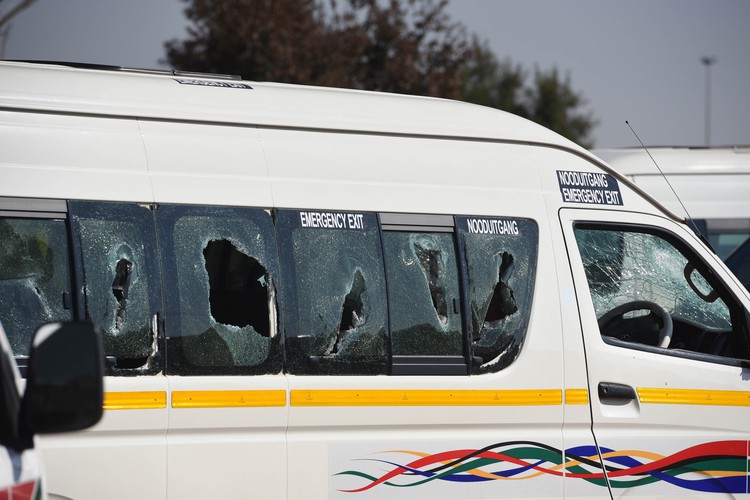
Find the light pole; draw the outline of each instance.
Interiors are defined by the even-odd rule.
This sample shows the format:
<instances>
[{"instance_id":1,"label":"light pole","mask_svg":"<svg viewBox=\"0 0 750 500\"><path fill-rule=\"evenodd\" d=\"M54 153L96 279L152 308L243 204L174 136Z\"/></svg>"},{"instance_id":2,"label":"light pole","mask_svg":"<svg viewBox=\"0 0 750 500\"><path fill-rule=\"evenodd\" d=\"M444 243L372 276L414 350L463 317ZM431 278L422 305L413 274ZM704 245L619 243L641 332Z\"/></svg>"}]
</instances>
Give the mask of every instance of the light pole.
<instances>
[{"instance_id":1,"label":"light pole","mask_svg":"<svg viewBox=\"0 0 750 500\"><path fill-rule=\"evenodd\" d=\"M711 95L710 78L710 72L711 66L716 62L717 58L714 56L705 56L700 59L702 63L706 68L705 79L706 83L705 94L705 146L710 147L710 99Z\"/></svg>"}]
</instances>

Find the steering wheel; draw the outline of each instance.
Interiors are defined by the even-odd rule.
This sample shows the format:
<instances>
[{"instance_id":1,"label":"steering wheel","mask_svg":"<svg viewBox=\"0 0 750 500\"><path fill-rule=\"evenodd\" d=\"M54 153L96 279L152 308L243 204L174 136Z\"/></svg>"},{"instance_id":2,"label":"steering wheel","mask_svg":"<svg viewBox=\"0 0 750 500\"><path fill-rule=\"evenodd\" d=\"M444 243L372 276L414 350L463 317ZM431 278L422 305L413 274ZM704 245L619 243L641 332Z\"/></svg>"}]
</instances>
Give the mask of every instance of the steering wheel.
<instances>
[{"instance_id":1,"label":"steering wheel","mask_svg":"<svg viewBox=\"0 0 750 500\"><path fill-rule=\"evenodd\" d=\"M629 312L641 310L648 310L661 319L662 326L659 332L657 346L663 348L667 348L671 341L673 330L673 324L672 319L669 313L659 305L650 301L632 301L620 305L609 311L598 319L598 325L601 331L615 319Z\"/></svg>"}]
</instances>

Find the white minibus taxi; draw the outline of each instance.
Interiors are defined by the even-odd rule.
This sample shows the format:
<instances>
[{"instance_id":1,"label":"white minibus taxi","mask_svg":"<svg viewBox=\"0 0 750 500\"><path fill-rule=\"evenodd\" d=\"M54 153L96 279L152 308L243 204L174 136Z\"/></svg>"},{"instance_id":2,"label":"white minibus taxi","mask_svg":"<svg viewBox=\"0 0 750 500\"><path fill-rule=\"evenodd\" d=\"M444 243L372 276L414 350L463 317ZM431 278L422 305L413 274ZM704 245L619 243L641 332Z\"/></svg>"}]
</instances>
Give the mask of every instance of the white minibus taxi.
<instances>
[{"instance_id":1,"label":"white minibus taxi","mask_svg":"<svg viewBox=\"0 0 750 500\"><path fill-rule=\"evenodd\" d=\"M750 424L750 297L712 251L680 220L595 156L543 127L498 110L438 99L245 81L219 76L6 62L0 64L0 258L34 261L37 272L22 279L0 280L0 314L19 360L25 355L28 327L44 321L75 319L94 322L101 329L106 359L104 415L100 423L85 432L42 439L50 493L68 499L184 499L201 498L329 499L672 498L713 498L748 495Z\"/></svg>"},{"instance_id":2,"label":"white minibus taxi","mask_svg":"<svg viewBox=\"0 0 750 500\"><path fill-rule=\"evenodd\" d=\"M746 288L750 287L750 147L665 147L596 149L591 152L601 158L675 212L691 218L695 229L706 237L717 254L737 276Z\"/></svg>"}]
</instances>

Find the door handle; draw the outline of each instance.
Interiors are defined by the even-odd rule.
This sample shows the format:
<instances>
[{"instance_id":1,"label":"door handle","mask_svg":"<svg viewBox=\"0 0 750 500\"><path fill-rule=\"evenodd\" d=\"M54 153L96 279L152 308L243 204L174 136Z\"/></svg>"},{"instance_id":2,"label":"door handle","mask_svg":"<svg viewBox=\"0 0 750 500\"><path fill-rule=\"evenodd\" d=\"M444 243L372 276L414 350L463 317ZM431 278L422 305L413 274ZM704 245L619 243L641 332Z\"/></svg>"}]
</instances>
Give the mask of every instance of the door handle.
<instances>
[{"instance_id":1,"label":"door handle","mask_svg":"<svg viewBox=\"0 0 750 500\"><path fill-rule=\"evenodd\" d=\"M598 386L598 394L600 399L626 399L633 400L637 398L636 391L630 386L625 384L606 382L600 382Z\"/></svg>"}]
</instances>

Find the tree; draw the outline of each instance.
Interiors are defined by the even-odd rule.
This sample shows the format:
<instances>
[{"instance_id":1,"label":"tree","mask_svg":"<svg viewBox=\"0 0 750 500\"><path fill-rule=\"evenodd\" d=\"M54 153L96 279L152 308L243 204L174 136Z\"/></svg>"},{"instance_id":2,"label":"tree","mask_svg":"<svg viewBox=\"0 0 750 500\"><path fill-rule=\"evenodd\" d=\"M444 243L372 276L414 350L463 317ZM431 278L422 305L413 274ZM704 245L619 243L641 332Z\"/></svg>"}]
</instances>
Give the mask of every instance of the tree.
<instances>
[{"instance_id":1,"label":"tree","mask_svg":"<svg viewBox=\"0 0 750 500\"><path fill-rule=\"evenodd\" d=\"M569 74L564 81L560 79L556 67L547 72L535 68L533 84L527 85L528 74L519 65L515 65L508 59L500 63L485 43L480 43L475 37L471 51L471 56L466 62L463 68L463 86L462 98L467 101L508 111L527 118L551 129L587 148L591 148L593 144L587 137L596 123L590 114L579 109L586 104L583 97L571 89Z\"/></svg>"},{"instance_id":2,"label":"tree","mask_svg":"<svg viewBox=\"0 0 750 500\"><path fill-rule=\"evenodd\" d=\"M462 68L463 86L461 98L466 101L507 111L524 116L528 115L524 104L524 82L527 75L520 65L513 65L509 58L501 64L485 43L481 43L475 38L470 52L470 56L465 62Z\"/></svg>"},{"instance_id":3,"label":"tree","mask_svg":"<svg viewBox=\"0 0 750 500\"><path fill-rule=\"evenodd\" d=\"M386 2L375 0L349 0L349 7L343 13L334 16L335 32L343 34L340 41L352 43L348 56L343 62L346 68L354 68L354 77L349 86L374 90L454 98L459 98L462 86L460 69L468 53L465 30L459 23L452 22L444 10L449 0L390 0Z\"/></svg>"},{"instance_id":4,"label":"tree","mask_svg":"<svg viewBox=\"0 0 750 500\"><path fill-rule=\"evenodd\" d=\"M166 43L167 61L175 69L215 73L239 74L244 78L252 80L272 80L284 82L308 82L319 78L314 69L320 57L320 49L326 38L323 25L320 21L323 15L318 4L313 0L182 0L189 4L185 11L186 17L193 22L188 28L189 38L184 41L173 40Z\"/></svg>"},{"instance_id":5,"label":"tree","mask_svg":"<svg viewBox=\"0 0 750 500\"><path fill-rule=\"evenodd\" d=\"M445 11L447 0L388 0L348 0L341 6L334 0L327 4L314 0L182 0L188 4L185 13L192 24L188 29L189 39L184 41L172 40L166 43L167 63L176 69L237 74L247 79L323 85L459 98L461 87L459 69L465 56L467 46L463 29L458 23L451 23Z\"/></svg>"},{"instance_id":6,"label":"tree","mask_svg":"<svg viewBox=\"0 0 750 500\"><path fill-rule=\"evenodd\" d=\"M528 97L528 118L555 131L589 149L593 147L593 143L586 139L595 122L591 115L578 110L585 102L581 95L573 91L570 86L570 76L566 75L564 81L559 78L557 68L545 72L535 69L534 86L527 91Z\"/></svg>"},{"instance_id":7,"label":"tree","mask_svg":"<svg viewBox=\"0 0 750 500\"><path fill-rule=\"evenodd\" d=\"M449 0L181 0L187 4L185 12L190 22L187 40L171 40L166 43L166 64L180 70L241 75L245 79L332 86L460 99L509 111L541 123L585 146L589 146L587 136L594 124L593 118L579 110L584 104L583 98L571 89L569 76L561 82L556 69L549 72L535 71L533 85L527 85L528 73L508 59L501 63L486 45L475 38L469 43L464 26L451 20L445 10Z\"/></svg>"}]
</instances>

